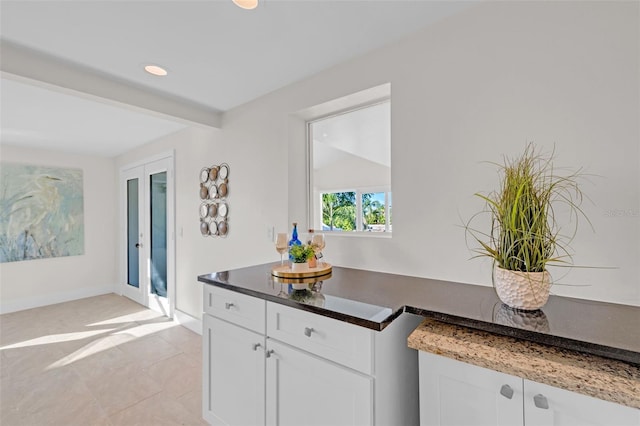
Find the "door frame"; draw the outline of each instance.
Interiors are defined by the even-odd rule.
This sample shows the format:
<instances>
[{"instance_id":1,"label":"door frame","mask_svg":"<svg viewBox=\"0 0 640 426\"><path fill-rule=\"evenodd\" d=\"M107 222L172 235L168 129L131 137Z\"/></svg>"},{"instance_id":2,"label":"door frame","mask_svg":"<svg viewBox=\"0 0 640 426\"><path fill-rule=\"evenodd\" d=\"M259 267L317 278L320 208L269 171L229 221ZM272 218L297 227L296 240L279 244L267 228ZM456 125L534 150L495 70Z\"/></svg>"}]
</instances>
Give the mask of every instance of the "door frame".
<instances>
[{"instance_id":1,"label":"door frame","mask_svg":"<svg viewBox=\"0 0 640 426\"><path fill-rule=\"evenodd\" d=\"M125 176L133 169L163 160L168 160L167 173L167 298L170 312L163 312L168 318L173 318L175 310L176 289L175 228L175 157L174 150L170 150L121 166L118 174L119 226L118 250L119 266L117 293L127 296L127 239L126 217L127 212ZM148 229L150 213L146 209L150 199L148 173L144 172L142 185L143 191L138 200L145 205L143 218L144 222L143 243L144 262L139 267L147 272L150 255L150 248L149 243L150 233ZM152 307L149 298L150 277L146 276L144 285L140 282L140 290L142 294L142 304L147 307Z\"/></svg>"}]
</instances>

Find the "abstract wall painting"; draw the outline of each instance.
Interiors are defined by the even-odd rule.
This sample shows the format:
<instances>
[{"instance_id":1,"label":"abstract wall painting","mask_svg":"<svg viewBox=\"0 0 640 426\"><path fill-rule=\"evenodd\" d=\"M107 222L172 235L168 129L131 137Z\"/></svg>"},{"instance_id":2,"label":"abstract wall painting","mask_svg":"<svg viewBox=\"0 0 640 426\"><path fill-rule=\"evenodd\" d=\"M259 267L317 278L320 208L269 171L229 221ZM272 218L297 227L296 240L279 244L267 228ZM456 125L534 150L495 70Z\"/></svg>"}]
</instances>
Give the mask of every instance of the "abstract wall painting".
<instances>
[{"instance_id":1,"label":"abstract wall painting","mask_svg":"<svg viewBox=\"0 0 640 426\"><path fill-rule=\"evenodd\" d=\"M80 255L84 253L83 173L81 169L73 169L20 164L1 162L0 167L0 263L56 257Z\"/></svg>"}]
</instances>

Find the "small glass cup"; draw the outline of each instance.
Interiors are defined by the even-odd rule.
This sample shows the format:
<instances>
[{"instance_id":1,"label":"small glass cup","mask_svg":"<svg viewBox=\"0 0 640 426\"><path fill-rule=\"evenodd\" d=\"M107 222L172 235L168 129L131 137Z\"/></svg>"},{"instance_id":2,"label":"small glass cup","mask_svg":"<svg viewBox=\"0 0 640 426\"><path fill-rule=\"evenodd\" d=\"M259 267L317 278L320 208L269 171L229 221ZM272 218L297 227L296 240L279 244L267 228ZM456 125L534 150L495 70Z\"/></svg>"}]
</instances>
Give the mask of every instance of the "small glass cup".
<instances>
[{"instance_id":1,"label":"small glass cup","mask_svg":"<svg viewBox=\"0 0 640 426\"><path fill-rule=\"evenodd\" d=\"M276 250L281 256L281 267L284 263L284 256L288 251L288 237L287 233L278 233L276 237L275 246L276 246Z\"/></svg>"}]
</instances>

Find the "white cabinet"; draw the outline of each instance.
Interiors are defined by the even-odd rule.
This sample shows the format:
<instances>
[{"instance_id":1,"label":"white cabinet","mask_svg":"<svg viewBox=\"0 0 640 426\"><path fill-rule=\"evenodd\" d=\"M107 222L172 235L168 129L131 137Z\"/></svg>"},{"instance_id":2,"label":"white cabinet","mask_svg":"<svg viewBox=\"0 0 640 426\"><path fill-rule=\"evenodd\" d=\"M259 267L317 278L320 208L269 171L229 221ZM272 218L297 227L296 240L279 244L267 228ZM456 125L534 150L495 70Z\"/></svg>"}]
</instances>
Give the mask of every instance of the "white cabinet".
<instances>
[{"instance_id":1,"label":"white cabinet","mask_svg":"<svg viewBox=\"0 0 640 426\"><path fill-rule=\"evenodd\" d=\"M203 351L204 355L203 370L203 416L211 425L264 425L265 407L265 359L264 352L265 336L208 315L203 315Z\"/></svg>"},{"instance_id":2,"label":"white cabinet","mask_svg":"<svg viewBox=\"0 0 640 426\"><path fill-rule=\"evenodd\" d=\"M266 305L264 300L253 297L221 288L210 286L204 286L204 313L224 320L256 332L260 334L265 334L265 315Z\"/></svg>"},{"instance_id":3,"label":"white cabinet","mask_svg":"<svg viewBox=\"0 0 640 426\"><path fill-rule=\"evenodd\" d=\"M296 426L312 425L323 426L343 425L392 426L407 426L418 425L419 419L418 390L418 363L416 351L407 347L407 336L421 323L422 317L404 313L380 332L276 303L267 302L266 314L267 322L267 350L273 352L267 362L267 425Z\"/></svg>"},{"instance_id":4,"label":"white cabinet","mask_svg":"<svg viewBox=\"0 0 640 426\"><path fill-rule=\"evenodd\" d=\"M203 416L210 424L234 426L378 426L417 425L419 420L418 389L418 361L416 352L405 345L407 337L421 321L421 317L409 314L402 314L381 332L213 286L205 286L203 325Z\"/></svg>"},{"instance_id":5,"label":"white cabinet","mask_svg":"<svg viewBox=\"0 0 640 426\"><path fill-rule=\"evenodd\" d=\"M487 369L429 353L419 352L420 381L420 426L486 425L563 426L586 426L592 425L611 426L640 426L640 410L605 401Z\"/></svg>"},{"instance_id":6,"label":"white cabinet","mask_svg":"<svg viewBox=\"0 0 640 426\"><path fill-rule=\"evenodd\" d=\"M464 363L448 358L420 352L419 360L420 382L420 419L421 425L457 426L462 425L472 426L487 425L513 426L523 423L523 406L522 402L523 388L522 379L498 372Z\"/></svg>"},{"instance_id":7,"label":"white cabinet","mask_svg":"<svg viewBox=\"0 0 640 426\"><path fill-rule=\"evenodd\" d=\"M268 302L267 307L267 333L269 337L280 341L313 354L368 374L372 374L372 354L375 331L330 318L320 316L286 306Z\"/></svg>"},{"instance_id":8,"label":"white cabinet","mask_svg":"<svg viewBox=\"0 0 640 426\"><path fill-rule=\"evenodd\" d=\"M525 392L524 397L525 425L530 426L623 426L627 425L640 426L640 410L632 408L543 384L524 379L524 385Z\"/></svg>"},{"instance_id":9,"label":"white cabinet","mask_svg":"<svg viewBox=\"0 0 640 426\"><path fill-rule=\"evenodd\" d=\"M354 371L348 368L314 356L273 340L269 340L267 349L270 356L267 360L267 401L266 405L267 425L292 426L310 425L325 426L342 426L373 425L373 415L372 397L373 391L373 378Z\"/></svg>"}]
</instances>

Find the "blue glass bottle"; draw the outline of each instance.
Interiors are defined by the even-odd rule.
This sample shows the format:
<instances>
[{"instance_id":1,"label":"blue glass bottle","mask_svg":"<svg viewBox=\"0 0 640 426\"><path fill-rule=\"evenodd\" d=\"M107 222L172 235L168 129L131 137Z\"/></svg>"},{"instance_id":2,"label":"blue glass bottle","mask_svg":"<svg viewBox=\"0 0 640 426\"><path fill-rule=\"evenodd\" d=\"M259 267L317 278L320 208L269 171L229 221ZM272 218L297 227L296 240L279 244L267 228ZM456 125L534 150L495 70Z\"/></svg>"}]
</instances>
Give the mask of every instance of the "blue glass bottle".
<instances>
[{"instance_id":1,"label":"blue glass bottle","mask_svg":"<svg viewBox=\"0 0 640 426\"><path fill-rule=\"evenodd\" d=\"M300 245L302 244L300 240L298 238L297 223L293 223L293 227L292 236L289 242L288 241L288 246L290 247L294 245ZM289 259L293 261L293 258L290 253L289 255Z\"/></svg>"}]
</instances>

